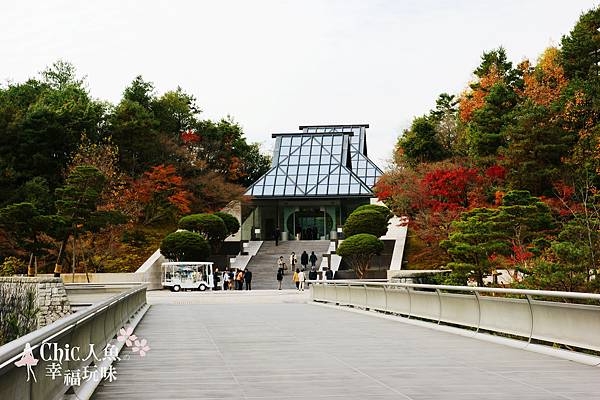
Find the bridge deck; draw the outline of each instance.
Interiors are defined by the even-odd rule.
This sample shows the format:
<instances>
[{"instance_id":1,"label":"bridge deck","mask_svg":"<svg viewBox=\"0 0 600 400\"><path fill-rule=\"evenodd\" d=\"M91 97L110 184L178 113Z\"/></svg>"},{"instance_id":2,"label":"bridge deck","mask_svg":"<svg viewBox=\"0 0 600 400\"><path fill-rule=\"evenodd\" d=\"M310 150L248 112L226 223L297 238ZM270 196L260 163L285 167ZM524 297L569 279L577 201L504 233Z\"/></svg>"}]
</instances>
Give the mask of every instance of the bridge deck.
<instances>
[{"instance_id":1,"label":"bridge deck","mask_svg":"<svg viewBox=\"0 0 600 400\"><path fill-rule=\"evenodd\" d=\"M600 369L546 356L375 317L299 303L289 304L275 302L224 304L194 304L198 294L185 294L184 304L154 304L136 329L137 336L147 338L151 349L144 359L136 355L116 363L118 379L111 383L103 383L94 395L94 399L288 399L488 399L600 399Z\"/></svg>"}]
</instances>

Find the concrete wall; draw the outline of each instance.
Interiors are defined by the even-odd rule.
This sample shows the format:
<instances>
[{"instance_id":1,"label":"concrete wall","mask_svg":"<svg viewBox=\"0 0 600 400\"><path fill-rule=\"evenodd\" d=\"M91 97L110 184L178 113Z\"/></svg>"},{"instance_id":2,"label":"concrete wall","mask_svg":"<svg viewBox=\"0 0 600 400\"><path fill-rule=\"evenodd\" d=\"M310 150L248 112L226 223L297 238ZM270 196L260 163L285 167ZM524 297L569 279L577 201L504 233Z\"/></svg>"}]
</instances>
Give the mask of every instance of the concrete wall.
<instances>
[{"instance_id":1,"label":"concrete wall","mask_svg":"<svg viewBox=\"0 0 600 400\"><path fill-rule=\"evenodd\" d=\"M33 289L35 293L37 307L39 310L37 321L37 328L45 326L65 316L71 314L71 308L63 282L60 278L38 277L0 277L0 285L12 287L16 290L22 290L22 285L27 286ZM26 295L25 291L22 295Z\"/></svg>"}]
</instances>

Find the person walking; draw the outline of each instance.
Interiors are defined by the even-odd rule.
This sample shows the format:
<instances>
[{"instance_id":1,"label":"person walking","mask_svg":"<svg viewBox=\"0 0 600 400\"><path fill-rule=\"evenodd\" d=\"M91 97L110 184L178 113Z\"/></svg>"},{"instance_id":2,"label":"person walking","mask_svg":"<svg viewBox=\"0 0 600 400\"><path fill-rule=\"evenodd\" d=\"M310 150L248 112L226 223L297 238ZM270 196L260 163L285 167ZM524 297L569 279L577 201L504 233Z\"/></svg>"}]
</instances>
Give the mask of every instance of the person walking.
<instances>
[{"instance_id":1,"label":"person walking","mask_svg":"<svg viewBox=\"0 0 600 400\"><path fill-rule=\"evenodd\" d=\"M281 269L282 273L283 275L286 268L287 269L286 263L285 262L283 258L283 256L280 256L277 262L278 269Z\"/></svg>"},{"instance_id":2,"label":"person walking","mask_svg":"<svg viewBox=\"0 0 600 400\"><path fill-rule=\"evenodd\" d=\"M252 272L247 269L249 268L245 268L244 273L244 278L246 290L251 290Z\"/></svg>"},{"instance_id":3,"label":"person walking","mask_svg":"<svg viewBox=\"0 0 600 400\"><path fill-rule=\"evenodd\" d=\"M233 290L233 289L235 285L235 271L232 269L230 269L229 272L229 278L227 281L227 286L228 290Z\"/></svg>"},{"instance_id":4,"label":"person walking","mask_svg":"<svg viewBox=\"0 0 600 400\"><path fill-rule=\"evenodd\" d=\"M307 268L308 263L309 261L309 257L306 251L302 251L304 252L301 255L301 264L303 268Z\"/></svg>"},{"instance_id":5,"label":"person walking","mask_svg":"<svg viewBox=\"0 0 600 400\"><path fill-rule=\"evenodd\" d=\"M325 273L326 280L332 280L333 278L333 270L332 272L331 268L327 268L327 271Z\"/></svg>"},{"instance_id":6,"label":"person walking","mask_svg":"<svg viewBox=\"0 0 600 400\"><path fill-rule=\"evenodd\" d=\"M313 281L318 279L318 274L315 267L311 267L311 270L308 275L309 280ZM308 285L310 286L310 282Z\"/></svg>"},{"instance_id":7,"label":"person walking","mask_svg":"<svg viewBox=\"0 0 600 400\"><path fill-rule=\"evenodd\" d=\"M300 272L299 270L298 277L299 284L298 286L300 291L304 291L305 285L305 281L306 279L305 274L303 270L301 270Z\"/></svg>"},{"instance_id":8,"label":"person walking","mask_svg":"<svg viewBox=\"0 0 600 400\"><path fill-rule=\"evenodd\" d=\"M219 287L220 275L221 275L218 268L216 268L213 274L213 290L217 291Z\"/></svg>"},{"instance_id":9,"label":"person walking","mask_svg":"<svg viewBox=\"0 0 600 400\"><path fill-rule=\"evenodd\" d=\"M300 287L300 283L299 276L301 271L298 269L297 268L294 272L292 279L297 289L298 291Z\"/></svg>"},{"instance_id":10,"label":"person walking","mask_svg":"<svg viewBox=\"0 0 600 400\"><path fill-rule=\"evenodd\" d=\"M229 272L227 268L223 273L222 276L222 289L223 291L228 290L229 286Z\"/></svg>"},{"instance_id":11,"label":"person walking","mask_svg":"<svg viewBox=\"0 0 600 400\"><path fill-rule=\"evenodd\" d=\"M309 258L311 265L311 267L315 267L316 265L317 257L314 252L313 250Z\"/></svg>"},{"instance_id":12,"label":"person walking","mask_svg":"<svg viewBox=\"0 0 600 400\"><path fill-rule=\"evenodd\" d=\"M237 272L236 276L237 290L243 290L244 274L242 270L238 269Z\"/></svg>"},{"instance_id":13,"label":"person walking","mask_svg":"<svg viewBox=\"0 0 600 400\"><path fill-rule=\"evenodd\" d=\"M279 268L277 272L276 278L278 282L278 290L282 290L283 273L283 269L281 268Z\"/></svg>"},{"instance_id":14,"label":"person walking","mask_svg":"<svg viewBox=\"0 0 600 400\"><path fill-rule=\"evenodd\" d=\"M278 244L281 232L279 227L277 227L274 232L274 238L276 246L278 246Z\"/></svg>"},{"instance_id":15,"label":"person walking","mask_svg":"<svg viewBox=\"0 0 600 400\"><path fill-rule=\"evenodd\" d=\"M297 262L298 262L297 255L296 257L295 252L292 252L289 258L290 262L290 266L291 270L295 270Z\"/></svg>"}]
</instances>

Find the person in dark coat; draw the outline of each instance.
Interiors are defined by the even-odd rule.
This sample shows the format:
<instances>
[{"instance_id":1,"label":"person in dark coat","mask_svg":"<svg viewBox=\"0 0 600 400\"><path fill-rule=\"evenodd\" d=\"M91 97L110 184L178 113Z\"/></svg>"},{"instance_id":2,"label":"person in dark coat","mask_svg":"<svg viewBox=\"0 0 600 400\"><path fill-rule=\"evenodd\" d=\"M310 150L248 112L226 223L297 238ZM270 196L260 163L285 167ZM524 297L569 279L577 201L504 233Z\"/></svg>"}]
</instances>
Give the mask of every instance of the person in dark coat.
<instances>
[{"instance_id":1,"label":"person in dark coat","mask_svg":"<svg viewBox=\"0 0 600 400\"><path fill-rule=\"evenodd\" d=\"M307 268L308 263L309 261L309 257L306 251L302 251L304 252L301 255L301 264L304 269Z\"/></svg>"},{"instance_id":2,"label":"person in dark coat","mask_svg":"<svg viewBox=\"0 0 600 400\"><path fill-rule=\"evenodd\" d=\"M327 280L332 280L333 278L333 271L329 268L328 267L326 273L325 271L325 276Z\"/></svg>"},{"instance_id":3,"label":"person in dark coat","mask_svg":"<svg viewBox=\"0 0 600 400\"><path fill-rule=\"evenodd\" d=\"M278 246L278 244L281 232L279 227L277 227L274 232L274 238L276 246Z\"/></svg>"},{"instance_id":4,"label":"person in dark coat","mask_svg":"<svg viewBox=\"0 0 600 400\"><path fill-rule=\"evenodd\" d=\"M315 251L312 251L310 256L309 259L312 267L315 267L316 265L317 257L314 252Z\"/></svg>"},{"instance_id":5,"label":"person in dark coat","mask_svg":"<svg viewBox=\"0 0 600 400\"><path fill-rule=\"evenodd\" d=\"M246 282L246 290L252 290L252 271L248 270L248 268L247 268L245 269L244 270L244 282Z\"/></svg>"},{"instance_id":6,"label":"person in dark coat","mask_svg":"<svg viewBox=\"0 0 600 400\"><path fill-rule=\"evenodd\" d=\"M279 268L277 272L277 276L276 276L278 283L278 290L282 290L283 272L283 268Z\"/></svg>"},{"instance_id":7,"label":"person in dark coat","mask_svg":"<svg viewBox=\"0 0 600 400\"><path fill-rule=\"evenodd\" d=\"M220 274L218 268L216 268L213 274L213 286L214 284L213 290L215 290L215 291L219 289Z\"/></svg>"},{"instance_id":8,"label":"person in dark coat","mask_svg":"<svg viewBox=\"0 0 600 400\"><path fill-rule=\"evenodd\" d=\"M308 275L309 280L313 281L316 280L317 280L318 274L315 267L311 267L311 269ZM310 286L310 283L309 284Z\"/></svg>"}]
</instances>

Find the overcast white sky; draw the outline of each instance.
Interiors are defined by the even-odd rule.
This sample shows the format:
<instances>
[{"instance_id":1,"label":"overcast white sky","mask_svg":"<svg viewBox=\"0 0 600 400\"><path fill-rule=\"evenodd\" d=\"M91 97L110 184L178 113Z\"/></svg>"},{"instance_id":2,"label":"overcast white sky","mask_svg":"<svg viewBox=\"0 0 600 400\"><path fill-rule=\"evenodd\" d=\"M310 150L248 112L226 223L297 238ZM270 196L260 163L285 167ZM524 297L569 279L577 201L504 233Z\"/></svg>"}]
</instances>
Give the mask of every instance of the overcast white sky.
<instances>
[{"instance_id":1,"label":"overcast white sky","mask_svg":"<svg viewBox=\"0 0 600 400\"><path fill-rule=\"evenodd\" d=\"M584 0L437 0L376 1L326 0L268 1L257 0L171 1L141 1L105 0L96 2L45 0L41 1L5 0L0 3L0 80L21 81L36 74L57 59L70 60L87 79L92 96L117 103L124 89L138 73L155 84L159 93L179 86L197 97L205 117L218 118L230 114L241 124L250 140L262 142L266 150L271 150L271 132L296 131L300 124L369 123L368 139L370 156L384 168L398 136L414 116L428 112L440 92L459 93L465 88L482 52L503 45L515 63L526 57L534 60L545 47L559 43L561 35L568 33L582 12L598 5L598 1Z\"/></svg>"}]
</instances>

